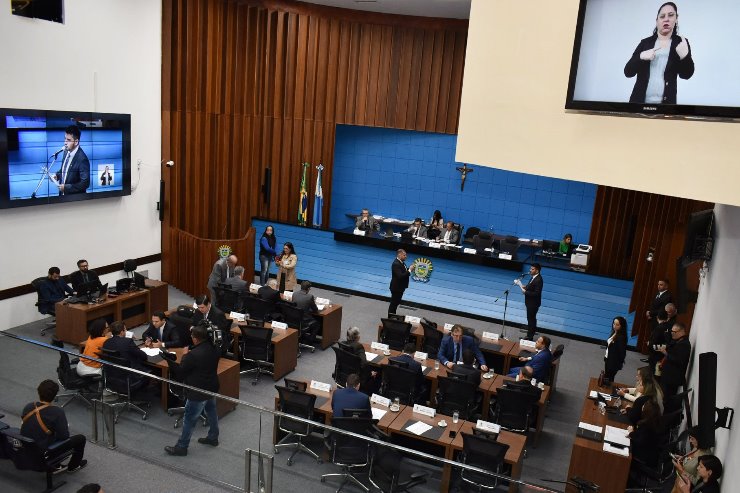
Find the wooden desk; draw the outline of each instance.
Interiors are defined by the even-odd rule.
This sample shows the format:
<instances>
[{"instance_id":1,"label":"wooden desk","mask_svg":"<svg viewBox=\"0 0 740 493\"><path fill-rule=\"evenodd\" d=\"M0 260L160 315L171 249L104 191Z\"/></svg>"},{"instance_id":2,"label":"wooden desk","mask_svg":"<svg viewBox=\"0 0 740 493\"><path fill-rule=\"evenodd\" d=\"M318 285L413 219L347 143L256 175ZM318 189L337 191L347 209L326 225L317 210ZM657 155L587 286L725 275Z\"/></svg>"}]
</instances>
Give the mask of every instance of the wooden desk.
<instances>
[{"instance_id":1,"label":"wooden desk","mask_svg":"<svg viewBox=\"0 0 740 493\"><path fill-rule=\"evenodd\" d=\"M145 279L145 285L150 293L150 313L157 311L167 312L168 308L168 285L166 282L152 279Z\"/></svg>"},{"instance_id":2,"label":"wooden desk","mask_svg":"<svg viewBox=\"0 0 740 493\"><path fill-rule=\"evenodd\" d=\"M604 451L603 446L603 441L596 441L576 436L573 445L568 473L568 478L575 476L591 481L600 486L600 493L621 493L626 489L631 459L631 454L627 457ZM588 393L592 390L597 390L603 392L610 392L610 389L598 388L598 379L592 377L589 382L589 386L585 396L581 414L580 421L604 427L608 425L625 429L628 425L611 419L609 414L601 415L595 401L588 398ZM566 492L576 493L576 489L571 486L566 486ZM627 385L615 384L621 386Z\"/></svg>"},{"instance_id":3,"label":"wooden desk","mask_svg":"<svg viewBox=\"0 0 740 493\"><path fill-rule=\"evenodd\" d=\"M274 329L271 340L273 351L273 380L277 381L295 369L297 365L297 355L299 334L297 330L292 328L284 329ZM247 322L239 322L236 326L232 326L231 330L233 349L234 355L240 355L239 344L241 336L241 331L238 325L247 325ZM265 323L264 328L271 328L271 323Z\"/></svg>"},{"instance_id":4,"label":"wooden desk","mask_svg":"<svg viewBox=\"0 0 740 493\"><path fill-rule=\"evenodd\" d=\"M521 346L517 340L516 342L512 342L512 346L509 353L508 362L507 366L503 374L507 375L512 368L526 365L526 362L519 362L518 359L520 353L528 353L533 354L537 351L533 348ZM558 359L551 362L549 378L551 389L551 393L555 392L560 359L559 357Z\"/></svg>"},{"instance_id":5,"label":"wooden desk","mask_svg":"<svg viewBox=\"0 0 740 493\"><path fill-rule=\"evenodd\" d=\"M341 336L342 312L342 305L336 304L331 304L313 316L319 321L321 327L318 333L321 337L321 348L325 349L331 346L339 340Z\"/></svg>"},{"instance_id":6,"label":"wooden desk","mask_svg":"<svg viewBox=\"0 0 740 493\"><path fill-rule=\"evenodd\" d=\"M240 367L238 362L224 358L220 358L217 371L219 382L219 393L230 397L239 398ZM221 417L236 408L236 404L221 399L217 399L217 408L218 416ZM169 378L169 367L166 361L163 359L154 364L147 363L160 371L163 378ZM165 411L168 407L168 384L162 381L161 396L161 405ZM178 363L180 362L184 353L184 348L175 348L168 351L176 353Z\"/></svg>"},{"instance_id":7,"label":"wooden desk","mask_svg":"<svg viewBox=\"0 0 740 493\"><path fill-rule=\"evenodd\" d=\"M545 385L537 405L538 410L537 415L537 419L535 427L535 441L534 445L537 446L539 441L544 422L547 404L549 400L551 389L549 386ZM495 396L499 388L503 387L506 382L515 381L515 379L505 376L496 379L490 387L490 395Z\"/></svg>"},{"instance_id":8,"label":"wooden desk","mask_svg":"<svg viewBox=\"0 0 740 493\"><path fill-rule=\"evenodd\" d=\"M57 338L69 343L74 344L87 338L87 328L92 321L99 318L105 318L110 324L114 321L122 321L130 328L146 323L151 313L150 290L140 290L122 294L115 297L108 296L102 302L94 304L65 304L61 302L56 303L56 327L55 334Z\"/></svg>"}]
</instances>

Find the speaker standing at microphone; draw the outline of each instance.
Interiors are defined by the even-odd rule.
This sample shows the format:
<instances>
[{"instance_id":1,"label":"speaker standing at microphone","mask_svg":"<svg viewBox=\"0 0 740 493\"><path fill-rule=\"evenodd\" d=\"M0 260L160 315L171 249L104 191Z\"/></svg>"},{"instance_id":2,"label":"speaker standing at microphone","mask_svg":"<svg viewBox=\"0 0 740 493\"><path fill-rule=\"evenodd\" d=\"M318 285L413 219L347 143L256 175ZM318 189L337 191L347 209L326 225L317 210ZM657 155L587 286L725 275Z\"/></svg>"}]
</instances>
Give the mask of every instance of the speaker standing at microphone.
<instances>
[{"instance_id":1,"label":"speaker standing at microphone","mask_svg":"<svg viewBox=\"0 0 740 493\"><path fill-rule=\"evenodd\" d=\"M542 275L540 275L541 267L540 263L533 263L530 268L529 273L531 277L530 281L524 286L519 278L514 283L520 287L525 297L525 303L527 314L528 329L526 339L532 340L536 331L537 325L537 313L541 304L541 297L543 285Z\"/></svg>"},{"instance_id":2,"label":"speaker standing at microphone","mask_svg":"<svg viewBox=\"0 0 740 493\"><path fill-rule=\"evenodd\" d=\"M68 195L72 194L85 193L90 184L90 166L89 159L79 145L81 134L80 129L74 125L70 125L65 130L65 143L66 151L63 156L61 169L56 175L58 183L59 195Z\"/></svg>"}]
</instances>

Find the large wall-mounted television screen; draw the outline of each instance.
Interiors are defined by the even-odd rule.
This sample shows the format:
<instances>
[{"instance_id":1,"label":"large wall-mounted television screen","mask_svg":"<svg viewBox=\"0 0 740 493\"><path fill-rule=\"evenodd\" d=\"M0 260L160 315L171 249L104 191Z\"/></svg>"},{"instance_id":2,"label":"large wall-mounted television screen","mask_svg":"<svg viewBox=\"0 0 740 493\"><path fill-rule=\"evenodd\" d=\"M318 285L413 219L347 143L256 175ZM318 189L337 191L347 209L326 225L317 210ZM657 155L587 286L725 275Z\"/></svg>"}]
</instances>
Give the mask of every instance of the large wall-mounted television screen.
<instances>
[{"instance_id":1,"label":"large wall-mounted television screen","mask_svg":"<svg viewBox=\"0 0 740 493\"><path fill-rule=\"evenodd\" d=\"M7 208L84 200L127 195L131 194L130 115L122 114L14 109L0 109L0 208Z\"/></svg>"},{"instance_id":2,"label":"large wall-mounted television screen","mask_svg":"<svg viewBox=\"0 0 740 493\"><path fill-rule=\"evenodd\" d=\"M681 0L674 2L635 0L581 0L575 36L566 108L578 110L705 118L740 118L740 51L734 48L734 36L723 25L723 19L736 19L740 14L740 3L735 0Z\"/></svg>"}]
</instances>

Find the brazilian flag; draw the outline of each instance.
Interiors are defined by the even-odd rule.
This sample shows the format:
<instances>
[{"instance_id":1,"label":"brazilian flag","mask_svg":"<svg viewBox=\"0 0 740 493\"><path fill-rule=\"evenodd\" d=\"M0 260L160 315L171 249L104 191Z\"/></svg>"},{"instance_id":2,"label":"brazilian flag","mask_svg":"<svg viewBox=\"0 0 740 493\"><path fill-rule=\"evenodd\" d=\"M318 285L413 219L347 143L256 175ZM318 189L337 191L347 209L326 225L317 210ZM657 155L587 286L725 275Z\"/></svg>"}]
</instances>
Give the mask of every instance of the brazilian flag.
<instances>
[{"instance_id":1,"label":"brazilian flag","mask_svg":"<svg viewBox=\"0 0 740 493\"><path fill-rule=\"evenodd\" d=\"M306 184L307 186L306 172L310 164L306 162L302 163L303 169L300 188L299 208L298 213L298 224L302 226L306 226L307 217L308 197Z\"/></svg>"}]
</instances>

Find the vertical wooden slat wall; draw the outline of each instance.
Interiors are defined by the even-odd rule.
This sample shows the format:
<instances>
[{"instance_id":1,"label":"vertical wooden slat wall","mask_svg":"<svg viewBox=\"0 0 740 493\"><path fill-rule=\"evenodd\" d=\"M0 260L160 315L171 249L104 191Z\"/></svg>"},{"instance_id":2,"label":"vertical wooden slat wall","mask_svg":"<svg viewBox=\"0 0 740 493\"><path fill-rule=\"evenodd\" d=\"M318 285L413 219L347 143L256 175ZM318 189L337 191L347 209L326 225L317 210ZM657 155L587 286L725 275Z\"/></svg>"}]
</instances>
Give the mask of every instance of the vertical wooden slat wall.
<instances>
[{"instance_id":1,"label":"vertical wooden slat wall","mask_svg":"<svg viewBox=\"0 0 740 493\"><path fill-rule=\"evenodd\" d=\"M650 329L644 314L656 292L658 279L667 278L672 284L671 288L675 298L677 289L676 261L683 253L687 222L692 212L713 208L714 204L674 197L599 186L597 192L591 230L591 243L595 247L589 263L589 271L605 276L634 280L634 287L630 304L630 311L636 311L635 322L630 332L638 335L638 349L645 351ZM693 314L693 304L678 319L689 323ZM654 249L653 262L646 261L650 249Z\"/></svg>"},{"instance_id":2,"label":"vertical wooden slat wall","mask_svg":"<svg viewBox=\"0 0 740 493\"><path fill-rule=\"evenodd\" d=\"M182 273L182 267L215 261L215 251L204 250L196 244L211 244L210 240L238 242L247 234L252 216L263 216L296 223L302 161L313 163L308 174L310 199L315 187L316 165L323 163L324 210L322 224L327 225L330 206L335 124L353 124L446 133L457 132L468 20L436 19L368 13L282 0L163 0L162 159L176 161L176 167L163 170L166 189L162 240L164 278L189 293L201 292L207 279ZM269 205L264 202L261 190L266 167L272 171ZM240 262L245 266L254 265L251 257ZM313 200L309 200L309 220L312 216Z\"/></svg>"}]
</instances>

